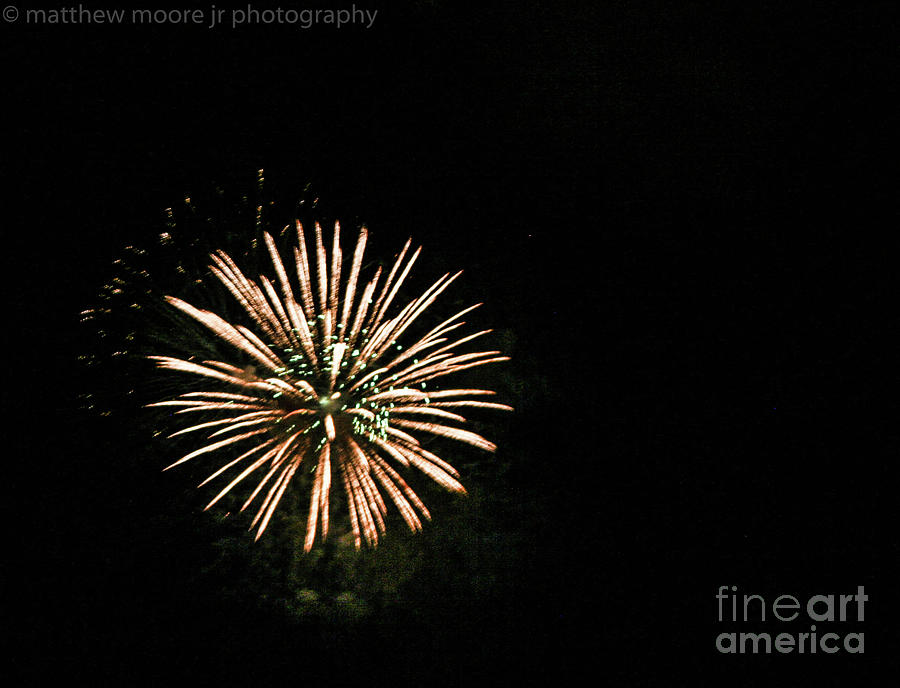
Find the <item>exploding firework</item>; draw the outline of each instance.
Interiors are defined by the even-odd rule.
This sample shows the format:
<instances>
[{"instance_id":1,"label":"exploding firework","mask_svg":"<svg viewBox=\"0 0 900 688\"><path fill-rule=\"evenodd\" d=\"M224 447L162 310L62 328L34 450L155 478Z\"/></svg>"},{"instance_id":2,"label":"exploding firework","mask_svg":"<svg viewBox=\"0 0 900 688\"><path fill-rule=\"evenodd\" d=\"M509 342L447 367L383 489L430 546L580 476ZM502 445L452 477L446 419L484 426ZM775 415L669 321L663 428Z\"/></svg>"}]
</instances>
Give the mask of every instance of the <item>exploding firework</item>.
<instances>
[{"instance_id":1,"label":"exploding firework","mask_svg":"<svg viewBox=\"0 0 900 688\"><path fill-rule=\"evenodd\" d=\"M313 251L308 252L303 227L298 220L292 258L296 274L290 277L271 234L263 234L275 280L260 274L258 283L246 277L225 251L212 253L210 269L249 317L248 328L169 295L167 303L206 327L232 356L226 361L149 355L158 367L191 375L209 388L184 393L149 406L177 408L176 414L207 413L213 417L172 434L208 433L203 444L164 470L220 450L246 449L203 481L202 486L230 471L237 473L206 506L210 508L248 478L256 484L240 511L259 503L250 527L261 537L292 479L306 472L312 479L304 550L310 551L318 533L323 541L328 535L331 494L335 483L343 490L356 546L375 545L384 532L388 500L394 504L411 531L422 530L422 518L430 519L429 511L401 474L416 470L451 492L466 493L455 468L422 445L426 436L449 438L493 453L495 445L482 436L458 426L467 420L458 412L467 408L511 410L507 405L483 400L495 394L491 390L460 388L432 389L432 381L471 368L509 359L498 351L454 352L490 329L457 338L448 335L465 323L460 319L477 305L454 314L405 347L400 339L459 274L446 274L393 315L391 307L422 248L410 253L408 240L385 277L380 266L368 282L359 281L368 232L361 228L343 284L340 227L336 222L330 258L324 244L322 228L316 223Z\"/></svg>"}]
</instances>

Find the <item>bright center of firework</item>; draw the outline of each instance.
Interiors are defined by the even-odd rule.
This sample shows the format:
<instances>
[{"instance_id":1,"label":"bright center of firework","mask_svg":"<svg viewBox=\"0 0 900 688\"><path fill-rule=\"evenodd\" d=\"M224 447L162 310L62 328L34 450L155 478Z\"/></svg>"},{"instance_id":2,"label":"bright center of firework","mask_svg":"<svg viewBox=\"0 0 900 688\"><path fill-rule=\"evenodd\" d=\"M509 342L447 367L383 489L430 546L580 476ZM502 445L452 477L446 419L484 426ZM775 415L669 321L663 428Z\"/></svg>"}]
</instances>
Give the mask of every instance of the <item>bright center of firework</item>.
<instances>
[{"instance_id":1,"label":"bright center of firework","mask_svg":"<svg viewBox=\"0 0 900 688\"><path fill-rule=\"evenodd\" d=\"M325 415L331 415L340 410L341 406L340 393L337 392L329 396L320 397L319 402L320 412Z\"/></svg>"}]
</instances>

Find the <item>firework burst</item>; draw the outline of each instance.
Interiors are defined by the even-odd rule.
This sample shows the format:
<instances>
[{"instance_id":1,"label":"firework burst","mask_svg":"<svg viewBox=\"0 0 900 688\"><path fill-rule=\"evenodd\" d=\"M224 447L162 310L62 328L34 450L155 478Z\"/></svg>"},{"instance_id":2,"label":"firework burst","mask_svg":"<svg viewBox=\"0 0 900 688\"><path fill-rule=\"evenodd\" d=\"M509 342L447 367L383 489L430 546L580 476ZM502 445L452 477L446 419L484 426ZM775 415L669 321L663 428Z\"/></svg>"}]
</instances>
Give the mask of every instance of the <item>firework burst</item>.
<instances>
[{"instance_id":1,"label":"firework burst","mask_svg":"<svg viewBox=\"0 0 900 688\"><path fill-rule=\"evenodd\" d=\"M431 381L477 366L508 360L498 350L456 354L454 350L491 330L455 338L463 316L478 305L459 311L404 348L399 342L408 329L460 274L445 275L390 317L391 307L421 250L409 254L409 240L384 278L380 266L364 287L359 279L368 232L361 228L343 284L339 226L336 222L330 258L317 223L313 250L308 252L302 224L296 222L295 277L290 277L272 236L263 234L276 279L260 275L258 283L248 279L224 251L212 253L210 268L250 319L248 328L169 295L166 299L170 305L207 327L234 357L228 361L149 355L158 367L188 374L210 386L149 405L176 408L176 414L207 413L214 417L172 434L207 433L205 443L164 470L218 450L245 449L202 482L201 486L229 472L236 473L205 508L210 508L248 478L256 485L240 509L257 508L251 526L260 538L297 471L312 475L304 550L310 551L319 532L322 541L328 536L330 498L336 486L344 492L356 546L376 545L385 528L388 501L393 503L411 531L420 531L429 511L400 473L415 469L449 491L465 493L456 469L423 446L424 436L446 437L491 452L497 447L475 432L457 427L466 420L458 411L468 408L512 410L508 405L483 400L495 393L485 389L429 389Z\"/></svg>"}]
</instances>

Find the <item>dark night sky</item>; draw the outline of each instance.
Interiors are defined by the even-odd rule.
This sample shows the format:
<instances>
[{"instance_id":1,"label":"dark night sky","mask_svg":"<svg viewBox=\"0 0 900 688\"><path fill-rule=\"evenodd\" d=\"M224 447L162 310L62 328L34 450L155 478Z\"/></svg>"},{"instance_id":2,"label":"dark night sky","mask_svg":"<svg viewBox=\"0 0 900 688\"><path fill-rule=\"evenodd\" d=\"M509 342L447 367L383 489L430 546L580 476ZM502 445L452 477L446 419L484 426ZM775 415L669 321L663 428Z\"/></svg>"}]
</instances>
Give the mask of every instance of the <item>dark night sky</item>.
<instances>
[{"instance_id":1,"label":"dark night sky","mask_svg":"<svg viewBox=\"0 0 900 688\"><path fill-rule=\"evenodd\" d=\"M469 293L483 294L492 324L517 335L515 364L526 381L543 380L540 398L516 420L512 482L524 500L541 494L537 532L526 538L526 565L501 622L487 613L459 616L459 676L431 673L434 650L380 655L381 668L402 660L408 677L460 684L479 674L500 680L561 675L587 659L605 685L779 685L784 675L863 684L883 670L896 676L896 402L889 393L897 379L891 166L886 161L896 83L889 75L898 28L889 3L489 2L472 11L437 2L407 2L380 9L373 28L49 26L4 23L2 31L6 124L2 155L8 192L4 242L8 359L5 521L10 529L4 587L26 605L20 621L8 624L23 674L59 666L110 679L154 667L160 677L188 665L229 674L229 660L253 676L305 669L261 659L295 650L288 640L239 661L210 637L190 648L189 623L156 576L178 576L179 550L137 519L151 499L105 499L138 479L107 468L122 445L95 439L72 405L83 377L73 372L77 314L90 300L121 246L148 239L162 208L214 183L233 188L251 185L259 167L284 198L312 182L326 206L381 233L389 246L412 234L443 270L464 267ZM865 657L723 657L715 651L715 589L731 584L768 594L868 591L872 613ZM137 547L168 560L129 580L135 568L116 560ZM254 630L269 622L243 619Z\"/></svg>"}]
</instances>

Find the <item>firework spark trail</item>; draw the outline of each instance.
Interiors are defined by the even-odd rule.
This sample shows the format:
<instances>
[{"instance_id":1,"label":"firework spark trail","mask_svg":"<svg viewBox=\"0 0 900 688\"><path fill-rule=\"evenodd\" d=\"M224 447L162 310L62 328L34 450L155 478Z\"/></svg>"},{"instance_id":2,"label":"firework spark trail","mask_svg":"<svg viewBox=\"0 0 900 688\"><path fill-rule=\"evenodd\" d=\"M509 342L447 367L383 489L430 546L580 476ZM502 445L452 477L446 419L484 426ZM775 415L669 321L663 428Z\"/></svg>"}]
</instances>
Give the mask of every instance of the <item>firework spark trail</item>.
<instances>
[{"instance_id":1,"label":"firework spark trail","mask_svg":"<svg viewBox=\"0 0 900 688\"><path fill-rule=\"evenodd\" d=\"M308 252L303 227L296 222L297 244L292 253L297 283L293 285L272 236L264 234L265 246L275 272L274 281L261 274L258 282L248 279L224 251L212 253L210 269L258 328L256 332L169 295L166 302L203 325L234 350L238 360L251 359L250 367L212 360L197 362L166 356L149 356L159 368L190 374L225 389L189 392L148 406L177 408L176 413L208 412L227 415L179 430L170 436L211 430L205 444L172 463L165 471L197 457L252 440L257 443L201 482L203 486L237 465L244 468L206 506L210 508L253 473L268 467L240 511L265 494L250 527L257 528L256 539L263 534L288 486L304 463L313 475L304 549L309 552L319 531L322 541L328 536L330 495L333 480L344 488L355 545L376 545L385 531L386 496L412 531L422 530L421 518L430 519L430 512L390 462L416 469L449 491L466 493L455 468L422 446L416 433L449 438L493 453L497 446L474 432L447 424L467 421L456 408L512 409L509 405L470 398L495 395L491 390L463 389L423 390L429 381L473 367L508 360L496 350L457 354L452 350L491 331L485 330L451 340L446 335L465 323L459 319L478 305L466 307L405 348L398 339L461 273L444 275L390 318L388 313L422 248L415 249L407 260L412 241L407 241L382 283L382 268L360 289L362 259L369 235L361 228L343 287L340 227L336 222L329 260L321 227L316 223L313 250Z\"/></svg>"}]
</instances>

